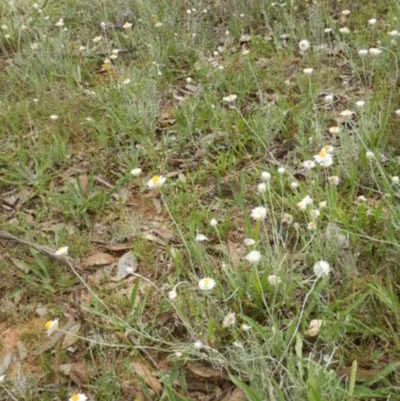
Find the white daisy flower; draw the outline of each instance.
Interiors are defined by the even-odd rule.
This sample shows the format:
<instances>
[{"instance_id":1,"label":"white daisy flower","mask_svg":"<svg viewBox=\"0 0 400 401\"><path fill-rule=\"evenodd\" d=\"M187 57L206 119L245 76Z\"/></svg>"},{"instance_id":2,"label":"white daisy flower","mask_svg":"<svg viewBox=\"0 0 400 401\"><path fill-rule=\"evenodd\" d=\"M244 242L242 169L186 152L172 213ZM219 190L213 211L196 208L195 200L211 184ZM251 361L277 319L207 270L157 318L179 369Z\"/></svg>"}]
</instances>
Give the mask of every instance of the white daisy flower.
<instances>
[{"instance_id":1,"label":"white daisy flower","mask_svg":"<svg viewBox=\"0 0 400 401\"><path fill-rule=\"evenodd\" d=\"M147 182L147 185L150 189L159 188L163 186L166 180L167 179L163 176L155 175Z\"/></svg>"},{"instance_id":2,"label":"white daisy flower","mask_svg":"<svg viewBox=\"0 0 400 401\"><path fill-rule=\"evenodd\" d=\"M224 317L223 322L223 327L229 327L235 325L236 321L236 317L235 312L230 312Z\"/></svg>"},{"instance_id":3,"label":"white daisy flower","mask_svg":"<svg viewBox=\"0 0 400 401\"><path fill-rule=\"evenodd\" d=\"M251 217L256 221L261 221L265 219L267 215L267 210L265 207L261 206L254 208L251 212Z\"/></svg>"},{"instance_id":4,"label":"white daisy flower","mask_svg":"<svg viewBox=\"0 0 400 401\"><path fill-rule=\"evenodd\" d=\"M231 94L225 97L223 97L223 101L228 103L232 103L233 102L237 99L237 95L233 94Z\"/></svg>"},{"instance_id":5,"label":"white daisy flower","mask_svg":"<svg viewBox=\"0 0 400 401\"><path fill-rule=\"evenodd\" d=\"M332 134L337 134L341 132L343 130L338 126L333 126L329 128L329 132Z\"/></svg>"},{"instance_id":6,"label":"white daisy flower","mask_svg":"<svg viewBox=\"0 0 400 401\"><path fill-rule=\"evenodd\" d=\"M206 291L214 288L216 283L215 282L212 278L206 277L202 279L201 279L198 284L200 290Z\"/></svg>"},{"instance_id":7,"label":"white daisy flower","mask_svg":"<svg viewBox=\"0 0 400 401\"><path fill-rule=\"evenodd\" d=\"M68 253L69 247L67 246L63 246L65 247L61 247L55 251L54 255L57 256L66 256Z\"/></svg>"},{"instance_id":8,"label":"white daisy flower","mask_svg":"<svg viewBox=\"0 0 400 401\"><path fill-rule=\"evenodd\" d=\"M372 56L376 57L380 55L382 52L382 50L377 48L370 48L369 50L369 54Z\"/></svg>"},{"instance_id":9,"label":"white daisy flower","mask_svg":"<svg viewBox=\"0 0 400 401\"><path fill-rule=\"evenodd\" d=\"M321 201L320 203L319 201L318 207L321 209L327 208L327 201Z\"/></svg>"},{"instance_id":10,"label":"white daisy flower","mask_svg":"<svg viewBox=\"0 0 400 401\"><path fill-rule=\"evenodd\" d=\"M331 267L329 263L323 260L320 261L314 264L313 268L314 274L318 277L325 277L329 276L331 269Z\"/></svg>"},{"instance_id":11,"label":"white daisy flower","mask_svg":"<svg viewBox=\"0 0 400 401\"><path fill-rule=\"evenodd\" d=\"M102 40L102 36L96 36L91 40L95 43L97 43L101 41Z\"/></svg>"},{"instance_id":12,"label":"white daisy flower","mask_svg":"<svg viewBox=\"0 0 400 401\"><path fill-rule=\"evenodd\" d=\"M301 201L297 203L297 207L298 207L300 211L302 211L306 210L307 206L314 204L312 198L308 195L306 195Z\"/></svg>"},{"instance_id":13,"label":"white daisy flower","mask_svg":"<svg viewBox=\"0 0 400 401\"><path fill-rule=\"evenodd\" d=\"M204 242L209 240L208 237L207 237L204 235L200 233L198 233L195 238L195 241L200 242Z\"/></svg>"},{"instance_id":14,"label":"white daisy flower","mask_svg":"<svg viewBox=\"0 0 400 401\"><path fill-rule=\"evenodd\" d=\"M265 193L267 188L265 183L261 183L257 185L257 192L261 194Z\"/></svg>"},{"instance_id":15,"label":"white daisy flower","mask_svg":"<svg viewBox=\"0 0 400 401\"><path fill-rule=\"evenodd\" d=\"M399 184L400 180L399 176L394 176L390 178L392 179L391 180L393 184Z\"/></svg>"},{"instance_id":16,"label":"white daisy flower","mask_svg":"<svg viewBox=\"0 0 400 401\"><path fill-rule=\"evenodd\" d=\"M278 286L282 281L282 280L279 276L275 275L269 275L267 279L268 279L269 284L273 286Z\"/></svg>"},{"instance_id":17,"label":"white daisy flower","mask_svg":"<svg viewBox=\"0 0 400 401\"><path fill-rule=\"evenodd\" d=\"M213 218L213 219L210 220L210 224L212 227L216 227L218 225L218 221L217 220Z\"/></svg>"},{"instance_id":18,"label":"white daisy flower","mask_svg":"<svg viewBox=\"0 0 400 401\"><path fill-rule=\"evenodd\" d=\"M302 165L306 170L310 170L314 168L315 168L316 165L314 161L311 160L307 160L303 162Z\"/></svg>"},{"instance_id":19,"label":"white daisy flower","mask_svg":"<svg viewBox=\"0 0 400 401\"><path fill-rule=\"evenodd\" d=\"M329 178L328 176L328 181L330 185L335 185L335 186L339 185L340 181L340 178L337 176L330 176Z\"/></svg>"},{"instance_id":20,"label":"white daisy flower","mask_svg":"<svg viewBox=\"0 0 400 401\"><path fill-rule=\"evenodd\" d=\"M243 241L246 246L252 246L256 244L256 241L253 239L249 238L245 238L244 241Z\"/></svg>"},{"instance_id":21,"label":"white daisy flower","mask_svg":"<svg viewBox=\"0 0 400 401\"><path fill-rule=\"evenodd\" d=\"M309 49L310 45L309 41L304 39L299 42L299 47L300 51L304 52Z\"/></svg>"},{"instance_id":22,"label":"white daisy flower","mask_svg":"<svg viewBox=\"0 0 400 401\"><path fill-rule=\"evenodd\" d=\"M373 152L369 150L366 152L366 158L370 160L373 159L374 159L375 156Z\"/></svg>"},{"instance_id":23,"label":"white daisy flower","mask_svg":"<svg viewBox=\"0 0 400 401\"><path fill-rule=\"evenodd\" d=\"M323 149L318 153L318 154L313 156L314 160L320 165L324 167L328 167L332 165L333 164L333 160L332 155Z\"/></svg>"},{"instance_id":24,"label":"white daisy flower","mask_svg":"<svg viewBox=\"0 0 400 401\"><path fill-rule=\"evenodd\" d=\"M393 30L389 32L388 31L388 35L392 37L399 36L399 32L397 30Z\"/></svg>"},{"instance_id":25,"label":"white daisy flower","mask_svg":"<svg viewBox=\"0 0 400 401\"><path fill-rule=\"evenodd\" d=\"M315 230L317 226L316 225L315 221L312 221L308 223L307 226L308 230Z\"/></svg>"},{"instance_id":26,"label":"white daisy flower","mask_svg":"<svg viewBox=\"0 0 400 401\"><path fill-rule=\"evenodd\" d=\"M240 327L242 331L247 331L251 330L252 327L250 325L243 323Z\"/></svg>"},{"instance_id":27,"label":"white daisy flower","mask_svg":"<svg viewBox=\"0 0 400 401\"><path fill-rule=\"evenodd\" d=\"M348 34L350 33L350 29L346 27L343 27L339 29L339 32L343 34Z\"/></svg>"},{"instance_id":28,"label":"white daisy flower","mask_svg":"<svg viewBox=\"0 0 400 401\"><path fill-rule=\"evenodd\" d=\"M346 121L350 121L354 112L350 110L346 109L339 113L339 114L345 122Z\"/></svg>"},{"instance_id":29,"label":"white daisy flower","mask_svg":"<svg viewBox=\"0 0 400 401\"><path fill-rule=\"evenodd\" d=\"M299 187L299 183L295 181L293 181L290 185L291 188L293 189L297 189Z\"/></svg>"},{"instance_id":30,"label":"white daisy flower","mask_svg":"<svg viewBox=\"0 0 400 401\"><path fill-rule=\"evenodd\" d=\"M135 168L131 170L130 173L132 175L136 177L140 175L142 171L142 169L140 168Z\"/></svg>"},{"instance_id":31,"label":"white daisy flower","mask_svg":"<svg viewBox=\"0 0 400 401\"><path fill-rule=\"evenodd\" d=\"M133 267L131 266L127 266L125 270L126 274L131 275L133 275L135 272L137 270Z\"/></svg>"},{"instance_id":32,"label":"white daisy flower","mask_svg":"<svg viewBox=\"0 0 400 401\"><path fill-rule=\"evenodd\" d=\"M377 20L376 18L372 18L368 20L368 25L372 26L376 24Z\"/></svg>"},{"instance_id":33,"label":"white daisy flower","mask_svg":"<svg viewBox=\"0 0 400 401\"><path fill-rule=\"evenodd\" d=\"M331 94L327 95L324 96L324 101L325 103L329 103L333 102L334 98L335 97Z\"/></svg>"},{"instance_id":34,"label":"white daisy flower","mask_svg":"<svg viewBox=\"0 0 400 401\"><path fill-rule=\"evenodd\" d=\"M362 49L358 51L358 55L361 56L365 56L369 53L368 49Z\"/></svg>"},{"instance_id":35,"label":"white daisy flower","mask_svg":"<svg viewBox=\"0 0 400 401\"><path fill-rule=\"evenodd\" d=\"M282 217L282 223L289 225L291 225L294 219L294 218L291 214L285 213L284 213Z\"/></svg>"},{"instance_id":36,"label":"white daisy flower","mask_svg":"<svg viewBox=\"0 0 400 401\"><path fill-rule=\"evenodd\" d=\"M277 170L277 172L281 175L285 173L286 169L283 167L279 167Z\"/></svg>"},{"instance_id":37,"label":"white daisy flower","mask_svg":"<svg viewBox=\"0 0 400 401\"><path fill-rule=\"evenodd\" d=\"M310 215L311 219L316 220L320 215L320 211L318 209L314 209L310 211Z\"/></svg>"},{"instance_id":38,"label":"white daisy flower","mask_svg":"<svg viewBox=\"0 0 400 401\"><path fill-rule=\"evenodd\" d=\"M364 100L360 100L356 102L356 106L359 108L363 108L365 106L365 102Z\"/></svg>"},{"instance_id":39,"label":"white daisy flower","mask_svg":"<svg viewBox=\"0 0 400 401\"><path fill-rule=\"evenodd\" d=\"M256 250L253 250L250 252L244 257L250 264L255 265L259 264L259 263L261 259L261 254L260 252Z\"/></svg>"},{"instance_id":40,"label":"white daisy flower","mask_svg":"<svg viewBox=\"0 0 400 401\"><path fill-rule=\"evenodd\" d=\"M176 299L177 295L177 291L174 289L168 292L168 297L171 301L175 299Z\"/></svg>"},{"instance_id":41,"label":"white daisy flower","mask_svg":"<svg viewBox=\"0 0 400 401\"><path fill-rule=\"evenodd\" d=\"M45 324L46 332L48 337L52 335L58 328L59 326L59 319L57 318L51 321L47 321Z\"/></svg>"},{"instance_id":42,"label":"white daisy flower","mask_svg":"<svg viewBox=\"0 0 400 401\"><path fill-rule=\"evenodd\" d=\"M199 340L198 340L194 342L193 346L196 350L200 350L200 349L204 348L204 344Z\"/></svg>"},{"instance_id":43,"label":"white daisy flower","mask_svg":"<svg viewBox=\"0 0 400 401\"><path fill-rule=\"evenodd\" d=\"M271 179L271 174L269 172L265 171L263 172L262 172L261 176L261 180L263 181L267 181ZM400 113L400 110L399 111Z\"/></svg>"},{"instance_id":44,"label":"white daisy flower","mask_svg":"<svg viewBox=\"0 0 400 401\"><path fill-rule=\"evenodd\" d=\"M60 18L55 24L56 27L63 27L64 25L64 19L62 18Z\"/></svg>"},{"instance_id":45,"label":"white daisy flower","mask_svg":"<svg viewBox=\"0 0 400 401\"><path fill-rule=\"evenodd\" d=\"M129 29L131 28L133 24L127 21L126 21L122 27L124 29Z\"/></svg>"},{"instance_id":46,"label":"white daisy flower","mask_svg":"<svg viewBox=\"0 0 400 401\"><path fill-rule=\"evenodd\" d=\"M305 68L304 70L303 68L303 73L307 75L311 75L314 71L314 69L312 68Z\"/></svg>"},{"instance_id":47,"label":"white daisy flower","mask_svg":"<svg viewBox=\"0 0 400 401\"><path fill-rule=\"evenodd\" d=\"M50 114L50 119L54 121L58 119L58 116L54 114L52 114L51 116Z\"/></svg>"},{"instance_id":48,"label":"white daisy flower","mask_svg":"<svg viewBox=\"0 0 400 401\"><path fill-rule=\"evenodd\" d=\"M347 16L351 13L351 11L347 9L346 9L342 11L342 15Z\"/></svg>"},{"instance_id":49,"label":"white daisy flower","mask_svg":"<svg viewBox=\"0 0 400 401\"><path fill-rule=\"evenodd\" d=\"M70 397L69 401L86 401L88 400L87 396L83 393L75 393Z\"/></svg>"}]
</instances>

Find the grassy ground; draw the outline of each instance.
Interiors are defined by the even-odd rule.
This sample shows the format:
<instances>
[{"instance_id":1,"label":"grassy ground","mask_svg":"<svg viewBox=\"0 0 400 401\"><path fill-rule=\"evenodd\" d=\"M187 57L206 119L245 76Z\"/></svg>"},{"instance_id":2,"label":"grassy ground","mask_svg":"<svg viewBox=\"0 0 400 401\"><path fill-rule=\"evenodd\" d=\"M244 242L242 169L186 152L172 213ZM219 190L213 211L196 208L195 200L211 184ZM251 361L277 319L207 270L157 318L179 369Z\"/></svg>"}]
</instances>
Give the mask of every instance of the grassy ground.
<instances>
[{"instance_id":1,"label":"grassy ground","mask_svg":"<svg viewBox=\"0 0 400 401\"><path fill-rule=\"evenodd\" d=\"M0 3L0 192L1 196L0 269L0 356L0 400L85 400L84 394L91 400L306 400L400 400L399 373L400 343L399 255L400 203L400 110L398 59L400 40L400 5L397 0L314 1L224 0L175 1L79 0L51 1L5 0ZM46 336L46 321L60 320L52 335ZM68 245L68 256L57 256L54 250Z\"/></svg>"}]
</instances>

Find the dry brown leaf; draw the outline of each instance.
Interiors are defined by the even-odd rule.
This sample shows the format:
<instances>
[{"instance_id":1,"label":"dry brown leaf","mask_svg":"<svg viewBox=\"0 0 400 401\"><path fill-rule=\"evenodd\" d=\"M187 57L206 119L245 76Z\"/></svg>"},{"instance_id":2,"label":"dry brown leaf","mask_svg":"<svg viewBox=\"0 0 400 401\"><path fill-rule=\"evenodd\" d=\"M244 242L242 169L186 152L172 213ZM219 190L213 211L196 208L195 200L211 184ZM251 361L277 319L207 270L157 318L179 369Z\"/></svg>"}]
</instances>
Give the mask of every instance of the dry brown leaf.
<instances>
[{"instance_id":1,"label":"dry brown leaf","mask_svg":"<svg viewBox=\"0 0 400 401\"><path fill-rule=\"evenodd\" d=\"M187 366L191 372L202 378L219 378L228 379L229 381L229 376L225 375L227 374L220 370L219 370L199 364L199 363L191 361L188 361Z\"/></svg>"},{"instance_id":2,"label":"dry brown leaf","mask_svg":"<svg viewBox=\"0 0 400 401\"><path fill-rule=\"evenodd\" d=\"M69 377L76 385L81 386L97 373L98 369L95 365L88 365L83 361L79 361L81 362L71 363L60 365L60 372L65 375Z\"/></svg>"},{"instance_id":3,"label":"dry brown leaf","mask_svg":"<svg viewBox=\"0 0 400 401\"><path fill-rule=\"evenodd\" d=\"M143 236L142 238L152 242L154 242L164 246L166 245L166 242L159 238L155 236L148 233L144 235Z\"/></svg>"},{"instance_id":4,"label":"dry brown leaf","mask_svg":"<svg viewBox=\"0 0 400 401\"><path fill-rule=\"evenodd\" d=\"M174 237L174 235L172 231L166 227L165 226L161 226L161 227L154 228L153 231L156 234L161 238L164 240L168 241L173 239Z\"/></svg>"},{"instance_id":5,"label":"dry brown leaf","mask_svg":"<svg viewBox=\"0 0 400 401\"><path fill-rule=\"evenodd\" d=\"M156 211L157 214L161 214L162 212L162 208L161 203L159 199L160 198L152 198L152 201L155 207Z\"/></svg>"},{"instance_id":6,"label":"dry brown leaf","mask_svg":"<svg viewBox=\"0 0 400 401\"><path fill-rule=\"evenodd\" d=\"M85 267L104 265L112 263L115 261L115 258L111 255L107 253L99 252L96 253L91 255L86 258L82 261L82 266Z\"/></svg>"},{"instance_id":7,"label":"dry brown leaf","mask_svg":"<svg viewBox=\"0 0 400 401\"><path fill-rule=\"evenodd\" d=\"M30 266L25 262L21 260L14 258L10 258L14 265L19 269L25 273L29 273L30 269Z\"/></svg>"},{"instance_id":8,"label":"dry brown leaf","mask_svg":"<svg viewBox=\"0 0 400 401\"><path fill-rule=\"evenodd\" d=\"M138 262L135 256L132 251L128 251L123 255L121 257L118 261L117 266L117 272L115 276L114 275L113 280L118 281L119 281L125 278L136 271L138 266Z\"/></svg>"},{"instance_id":9,"label":"dry brown leaf","mask_svg":"<svg viewBox=\"0 0 400 401\"><path fill-rule=\"evenodd\" d=\"M173 313L168 311L164 311L157 315L155 321L158 326L165 326L165 325L174 315Z\"/></svg>"},{"instance_id":10,"label":"dry brown leaf","mask_svg":"<svg viewBox=\"0 0 400 401\"><path fill-rule=\"evenodd\" d=\"M221 401L246 401L247 399L245 395L241 389L237 388L235 388L232 392L228 392L222 399Z\"/></svg>"},{"instance_id":11,"label":"dry brown leaf","mask_svg":"<svg viewBox=\"0 0 400 401\"><path fill-rule=\"evenodd\" d=\"M84 195L87 196L87 192L89 183L89 179L87 174L85 173L80 175L79 176L79 180L80 186Z\"/></svg>"},{"instance_id":12,"label":"dry brown leaf","mask_svg":"<svg viewBox=\"0 0 400 401\"><path fill-rule=\"evenodd\" d=\"M62 349L66 349L73 345L75 343L80 339L77 335L81 327L81 323L77 323L77 324L71 327L66 334L61 347Z\"/></svg>"},{"instance_id":13,"label":"dry brown leaf","mask_svg":"<svg viewBox=\"0 0 400 401\"><path fill-rule=\"evenodd\" d=\"M12 352L9 352L4 355L3 359L0 363L0 375L6 374L5 373L11 364L13 357L13 356Z\"/></svg>"},{"instance_id":14,"label":"dry brown leaf","mask_svg":"<svg viewBox=\"0 0 400 401\"><path fill-rule=\"evenodd\" d=\"M378 375L381 371L378 369L367 369L357 368L356 376L356 380L359 381L365 380L374 376ZM336 371L337 376L342 379L346 379L347 380L351 375L352 366L347 367L341 368Z\"/></svg>"},{"instance_id":15,"label":"dry brown leaf","mask_svg":"<svg viewBox=\"0 0 400 401\"><path fill-rule=\"evenodd\" d=\"M217 390L217 384L213 381L205 381L201 379L188 378L186 382L187 389L189 390L192 397L192 399L199 399L204 397L205 396L201 393L211 394L215 395L215 394ZM200 392L200 394L196 395L197 392ZM209 400L209 398L205 398L205 400Z\"/></svg>"},{"instance_id":16,"label":"dry brown leaf","mask_svg":"<svg viewBox=\"0 0 400 401\"><path fill-rule=\"evenodd\" d=\"M186 170L180 169L182 170L178 170L167 173L166 176L167 178L171 178L173 177L180 176L178 175L182 173Z\"/></svg>"},{"instance_id":17,"label":"dry brown leaf","mask_svg":"<svg viewBox=\"0 0 400 401\"><path fill-rule=\"evenodd\" d=\"M148 198L149 199L157 197L160 195L160 191L156 189L156 190L149 191L148 193L143 195L144 198Z\"/></svg>"},{"instance_id":18,"label":"dry brown leaf","mask_svg":"<svg viewBox=\"0 0 400 401\"><path fill-rule=\"evenodd\" d=\"M158 393L162 392L163 388L161 383L156 377L152 376L150 369L146 366L138 362L133 362L131 366L132 366L136 374L143 379L146 384L150 387L157 393Z\"/></svg>"},{"instance_id":19,"label":"dry brown leaf","mask_svg":"<svg viewBox=\"0 0 400 401\"><path fill-rule=\"evenodd\" d=\"M229 240L227 240L227 245L229 254L231 258L232 264L233 267L235 268L239 266L240 264L240 252L238 251L239 247L238 245Z\"/></svg>"}]
</instances>

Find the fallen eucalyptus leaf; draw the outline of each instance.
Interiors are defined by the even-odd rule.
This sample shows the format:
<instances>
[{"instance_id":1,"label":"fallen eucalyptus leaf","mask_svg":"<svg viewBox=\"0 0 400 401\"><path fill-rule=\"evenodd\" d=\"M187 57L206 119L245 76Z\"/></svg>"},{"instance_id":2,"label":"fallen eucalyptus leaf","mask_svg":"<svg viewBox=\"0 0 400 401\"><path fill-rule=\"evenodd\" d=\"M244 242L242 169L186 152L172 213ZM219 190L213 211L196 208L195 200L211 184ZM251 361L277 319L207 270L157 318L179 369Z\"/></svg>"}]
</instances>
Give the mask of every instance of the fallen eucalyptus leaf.
<instances>
[{"instance_id":1,"label":"fallen eucalyptus leaf","mask_svg":"<svg viewBox=\"0 0 400 401\"><path fill-rule=\"evenodd\" d=\"M119 260L117 264L117 271L116 275L113 279L117 281L121 280L128 276L128 275L133 273L136 272L138 264L137 260L132 251L128 251L130 252L125 253Z\"/></svg>"}]
</instances>

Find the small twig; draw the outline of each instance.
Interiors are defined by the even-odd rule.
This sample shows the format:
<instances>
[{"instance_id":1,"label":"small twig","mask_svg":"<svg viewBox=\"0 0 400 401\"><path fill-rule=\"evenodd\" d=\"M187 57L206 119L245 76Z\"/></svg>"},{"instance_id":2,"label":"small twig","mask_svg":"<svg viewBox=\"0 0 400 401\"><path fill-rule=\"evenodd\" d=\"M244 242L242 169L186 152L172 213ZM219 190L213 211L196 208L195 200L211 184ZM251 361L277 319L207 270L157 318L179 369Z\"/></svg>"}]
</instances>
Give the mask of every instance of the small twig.
<instances>
[{"instance_id":1,"label":"small twig","mask_svg":"<svg viewBox=\"0 0 400 401\"><path fill-rule=\"evenodd\" d=\"M96 175L95 180L107 187L111 189L114 189L114 186L105 180L100 177L101 176L97 176Z\"/></svg>"}]
</instances>

